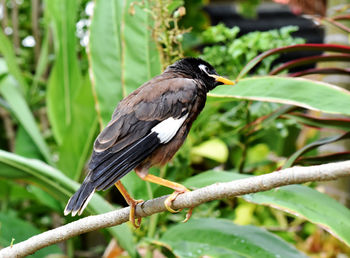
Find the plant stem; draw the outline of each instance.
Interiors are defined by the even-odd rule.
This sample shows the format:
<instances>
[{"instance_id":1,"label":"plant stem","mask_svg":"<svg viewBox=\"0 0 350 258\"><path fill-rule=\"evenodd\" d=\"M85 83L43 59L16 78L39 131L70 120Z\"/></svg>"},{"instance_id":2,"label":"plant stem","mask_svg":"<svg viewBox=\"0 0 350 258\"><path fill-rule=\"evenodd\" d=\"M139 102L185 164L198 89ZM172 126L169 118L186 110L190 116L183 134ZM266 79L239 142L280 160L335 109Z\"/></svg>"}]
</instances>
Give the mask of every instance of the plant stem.
<instances>
[{"instance_id":1,"label":"plant stem","mask_svg":"<svg viewBox=\"0 0 350 258\"><path fill-rule=\"evenodd\" d=\"M148 238L152 238L155 236L156 228L158 223L159 215L158 213L154 214L155 215L150 216L149 225L147 235ZM146 258L152 258L153 256L153 247L152 245L148 245L147 249ZM163 178L166 174L166 165L160 169L160 173L159 176ZM149 199L153 198L153 193L150 190L149 195ZM147 189L150 184L151 183L147 182Z\"/></svg>"}]
</instances>

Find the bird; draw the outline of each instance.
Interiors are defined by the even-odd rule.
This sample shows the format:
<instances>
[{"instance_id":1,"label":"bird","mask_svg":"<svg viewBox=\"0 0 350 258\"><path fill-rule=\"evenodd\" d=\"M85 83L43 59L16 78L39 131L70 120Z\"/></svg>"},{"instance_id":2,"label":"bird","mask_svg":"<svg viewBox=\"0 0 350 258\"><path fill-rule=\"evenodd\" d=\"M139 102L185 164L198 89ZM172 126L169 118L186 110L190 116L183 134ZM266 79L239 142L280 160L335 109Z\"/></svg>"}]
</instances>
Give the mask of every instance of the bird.
<instances>
[{"instance_id":1,"label":"bird","mask_svg":"<svg viewBox=\"0 0 350 258\"><path fill-rule=\"evenodd\" d=\"M171 212L178 212L171 208L171 204L179 194L189 191L185 186L147 173L152 166L163 166L169 162L184 142L194 121L205 106L207 93L219 85L234 85L233 81L218 75L212 65L200 58L185 57L168 66L163 73L146 82L119 102L113 113L110 121L97 137L94 143L93 150L88 167L88 173L77 192L70 198L64 210L64 214L81 215L96 190L106 190L115 185L121 193L130 207L129 219L135 227L139 227L141 220L135 221L135 213L136 205L143 201L133 199L119 180L133 170L143 180L169 187L175 191L165 201L164 205ZM191 208L187 215L186 220L191 216Z\"/></svg>"}]
</instances>

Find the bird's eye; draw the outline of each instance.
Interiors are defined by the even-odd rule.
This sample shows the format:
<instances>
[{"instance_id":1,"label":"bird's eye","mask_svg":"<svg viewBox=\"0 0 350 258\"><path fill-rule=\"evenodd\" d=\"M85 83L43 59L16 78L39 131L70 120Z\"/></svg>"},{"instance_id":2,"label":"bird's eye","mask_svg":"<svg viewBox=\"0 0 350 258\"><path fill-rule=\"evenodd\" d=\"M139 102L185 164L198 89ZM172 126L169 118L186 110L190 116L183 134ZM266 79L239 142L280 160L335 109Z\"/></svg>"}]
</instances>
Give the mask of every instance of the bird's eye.
<instances>
[{"instance_id":1,"label":"bird's eye","mask_svg":"<svg viewBox=\"0 0 350 258\"><path fill-rule=\"evenodd\" d=\"M199 66L200 70L201 70L206 73L209 74L209 70L207 66L203 64L200 64Z\"/></svg>"}]
</instances>

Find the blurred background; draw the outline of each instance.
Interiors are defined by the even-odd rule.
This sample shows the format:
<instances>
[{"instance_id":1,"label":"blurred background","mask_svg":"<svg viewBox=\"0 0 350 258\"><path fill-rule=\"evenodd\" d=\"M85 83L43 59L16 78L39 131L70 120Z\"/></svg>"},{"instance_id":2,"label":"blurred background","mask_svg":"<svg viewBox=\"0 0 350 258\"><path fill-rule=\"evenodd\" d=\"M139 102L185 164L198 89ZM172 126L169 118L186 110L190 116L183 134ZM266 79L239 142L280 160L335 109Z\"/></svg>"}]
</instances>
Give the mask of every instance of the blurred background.
<instances>
[{"instance_id":1,"label":"blurred background","mask_svg":"<svg viewBox=\"0 0 350 258\"><path fill-rule=\"evenodd\" d=\"M169 0L95 0L0 0L0 248L78 219L62 216L65 204L86 174L93 143L100 130L107 124L116 105L121 99L179 58L187 56L201 57L213 65L219 74L234 79L241 78L240 73L252 59L266 51L274 50L272 55L261 57L261 62L248 72L247 77L278 74L285 77L303 77L349 89L350 33L350 0L344 0L251 0L247 1ZM332 182L283 187L277 190L230 199L210 202L195 208L193 218L186 224L179 223L184 219L185 211L177 214L163 213L144 218L140 229L134 229L129 223L96 232L88 233L38 251L32 257L303 257L350 257L350 184L348 178ZM195 123L183 147L166 167L152 169L152 173L184 184L192 189L220 181L227 181L267 173L294 165L314 165L350 159L349 144L350 118L343 114L333 115L290 105L267 102L208 98L206 107ZM133 197L145 200L171 193L169 189L141 181L134 173L129 173L122 181ZM127 205L116 188L94 196L84 216L110 211ZM298 50L288 51L288 46L302 44ZM319 99L328 97L320 92ZM338 53L329 55L330 49ZM316 50L312 44L319 44Z\"/></svg>"}]
</instances>

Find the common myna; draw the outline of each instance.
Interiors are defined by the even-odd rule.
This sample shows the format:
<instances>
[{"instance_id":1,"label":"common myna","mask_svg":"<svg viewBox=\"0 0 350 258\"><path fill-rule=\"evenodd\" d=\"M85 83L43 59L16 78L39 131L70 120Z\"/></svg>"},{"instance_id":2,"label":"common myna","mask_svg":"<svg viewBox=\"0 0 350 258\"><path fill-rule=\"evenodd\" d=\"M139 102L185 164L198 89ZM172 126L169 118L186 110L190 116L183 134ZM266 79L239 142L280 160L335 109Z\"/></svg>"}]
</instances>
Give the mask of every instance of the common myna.
<instances>
[{"instance_id":1,"label":"common myna","mask_svg":"<svg viewBox=\"0 0 350 258\"><path fill-rule=\"evenodd\" d=\"M222 84L234 85L232 81L219 76L210 64L200 58L184 58L167 67L161 75L155 77L141 86L120 102L115 110L109 123L99 135L95 141L92 155L89 165L89 172L78 191L70 198L64 212L65 216L70 213L74 216L83 212L93 194L97 190L105 190L115 185L124 197L127 203L131 206L130 213L130 220L136 226L134 214L136 204L140 202L131 198L119 180L133 169L141 179L174 189L174 193L165 201L165 205L169 211L176 212L170 207L173 200L180 194L189 190L180 184L157 177L148 173L149 168L155 165L164 165L171 159L183 143L188 134L192 124L205 105L207 92Z\"/></svg>"}]
</instances>

